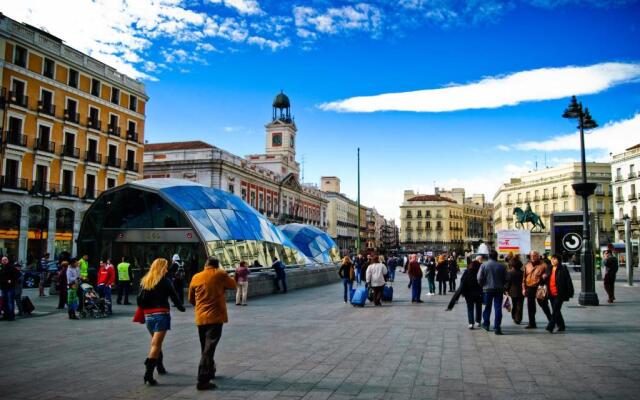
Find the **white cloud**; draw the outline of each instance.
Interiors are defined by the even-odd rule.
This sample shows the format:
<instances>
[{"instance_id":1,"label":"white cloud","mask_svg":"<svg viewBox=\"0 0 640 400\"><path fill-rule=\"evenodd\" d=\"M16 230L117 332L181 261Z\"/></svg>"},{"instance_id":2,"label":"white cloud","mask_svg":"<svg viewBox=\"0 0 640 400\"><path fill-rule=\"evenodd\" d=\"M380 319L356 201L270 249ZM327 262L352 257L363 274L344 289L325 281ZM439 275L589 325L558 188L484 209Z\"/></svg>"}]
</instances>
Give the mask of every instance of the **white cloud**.
<instances>
[{"instance_id":1,"label":"white cloud","mask_svg":"<svg viewBox=\"0 0 640 400\"><path fill-rule=\"evenodd\" d=\"M497 149L501 151L507 152L510 151L510 147L505 145L500 145L496 146Z\"/></svg>"},{"instance_id":2,"label":"white cloud","mask_svg":"<svg viewBox=\"0 0 640 400\"><path fill-rule=\"evenodd\" d=\"M286 39L279 41L272 40L257 36L252 36L247 39L247 43L257 45L261 48L266 48L264 47L270 48L273 52L281 48L288 47L290 44L290 40Z\"/></svg>"},{"instance_id":3,"label":"white cloud","mask_svg":"<svg viewBox=\"0 0 640 400\"><path fill-rule=\"evenodd\" d=\"M326 111L353 112L398 111L431 112L444 112L471 109L485 109L516 105L525 102L558 99L574 95L594 94L620 84L631 82L640 78L640 63L619 63L611 62L582 67L570 66L558 68L546 68L517 72L510 75L485 78L477 82L461 85L454 85L444 88L385 94L370 96L355 97L344 100L321 104L320 108Z\"/></svg>"},{"instance_id":4,"label":"white cloud","mask_svg":"<svg viewBox=\"0 0 640 400\"><path fill-rule=\"evenodd\" d=\"M264 12L261 8L257 0L208 0L209 2L215 4L223 4L227 7L232 8L239 12L241 14L253 15L257 15L264 14Z\"/></svg>"},{"instance_id":5,"label":"white cloud","mask_svg":"<svg viewBox=\"0 0 640 400\"><path fill-rule=\"evenodd\" d=\"M196 51L202 51L206 52L217 51L216 47L209 43L198 43L196 47Z\"/></svg>"},{"instance_id":6,"label":"white cloud","mask_svg":"<svg viewBox=\"0 0 640 400\"><path fill-rule=\"evenodd\" d=\"M619 153L636 144L640 143L640 113L636 113L632 118L624 120L610 122L601 127L585 132L585 148L591 150L602 150L613 153ZM527 151L534 150L551 152L553 151L580 150L579 132L574 133L556 136L550 139L541 141L531 141L519 143L513 146L515 149Z\"/></svg>"},{"instance_id":7,"label":"white cloud","mask_svg":"<svg viewBox=\"0 0 640 400\"><path fill-rule=\"evenodd\" d=\"M317 33L326 34L335 34L352 31L363 31L377 34L381 28L382 18L382 14L381 10L374 6L364 3L359 3L352 6L351 5L338 8L333 7L327 9L323 14L312 7L302 6L297 6L293 8L294 17L294 21L297 28L297 32L300 37L307 39L315 38Z\"/></svg>"}]
</instances>

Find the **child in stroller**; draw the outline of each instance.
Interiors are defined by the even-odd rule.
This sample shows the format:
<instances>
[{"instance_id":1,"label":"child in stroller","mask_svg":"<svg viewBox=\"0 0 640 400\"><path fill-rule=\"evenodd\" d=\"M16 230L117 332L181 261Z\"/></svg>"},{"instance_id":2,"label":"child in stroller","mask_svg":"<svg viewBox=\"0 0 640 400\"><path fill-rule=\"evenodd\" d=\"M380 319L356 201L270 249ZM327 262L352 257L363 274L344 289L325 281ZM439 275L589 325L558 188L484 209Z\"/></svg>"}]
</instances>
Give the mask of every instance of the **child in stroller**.
<instances>
[{"instance_id":1,"label":"child in stroller","mask_svg":"<svg viewBox=\"0 0 640 400\"><path fill-rule=\"evenodd\" d=\"M86 283L82 283L81 287L83 294L82 298L83 304L83 308L80 314L81 318L85 318L89 317L96 318L104 318L106 315L106 304L105 299L98 296L94 289L90 284Z\"/></svg>"}]
</instances>

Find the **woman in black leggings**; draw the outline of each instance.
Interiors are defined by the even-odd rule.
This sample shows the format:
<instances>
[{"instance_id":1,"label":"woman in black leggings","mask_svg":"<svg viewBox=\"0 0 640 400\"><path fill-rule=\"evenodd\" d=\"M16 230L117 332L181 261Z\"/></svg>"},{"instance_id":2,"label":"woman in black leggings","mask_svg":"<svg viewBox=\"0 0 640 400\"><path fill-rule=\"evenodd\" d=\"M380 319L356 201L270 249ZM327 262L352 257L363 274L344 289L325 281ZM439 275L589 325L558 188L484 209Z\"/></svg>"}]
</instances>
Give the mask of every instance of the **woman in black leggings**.
<instances>
[{"instance_id":1,"label":"woman in black leggings","mask_svg":"<svg viewBox=\"0 0 640 400\"><path fill-rule=\"evenodd\" d=\"M439 295L447 294L447 284L449 280L449 270L446 258L444 255L439 255L438 262L436 266L436 280L438 281L438 285Z\"/></svg>"}]
</instances>

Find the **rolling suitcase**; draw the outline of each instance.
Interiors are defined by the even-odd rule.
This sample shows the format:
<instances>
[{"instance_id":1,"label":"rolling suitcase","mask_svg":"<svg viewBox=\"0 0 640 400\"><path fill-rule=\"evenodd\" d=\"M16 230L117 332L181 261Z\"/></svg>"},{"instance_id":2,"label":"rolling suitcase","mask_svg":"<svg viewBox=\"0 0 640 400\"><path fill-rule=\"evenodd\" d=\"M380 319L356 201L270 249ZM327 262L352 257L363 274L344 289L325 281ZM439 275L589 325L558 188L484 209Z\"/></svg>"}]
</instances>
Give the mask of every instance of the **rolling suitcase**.
<instances>
[{"instance_id":1,"label":"rolling suitcase","mask_svg":"<svg viewBox=\"0 0 640 400\"><path fill-rule=\"evenodd\" d=\"M356 289L351 299L351 303L353 306L364 307L367 299L367 289L363 287L360 287Z\"/></svg>"},{"instance_id":2,"label":"rolling suitcase","mask_svg":"<svg viewBox=\"0 0 640 400\"><path fill-rule=\"evenodd\" d=\"M24 296L21 300L23 313L30 314L36 309L28 296Z\"/></svg>"},{"instance_id":3,"label":"rolling suitcase","mask_svg":"<svg viewBox=\"0 0 640 400\"><path fill-rule=\"evenodd\" d=\"M385 285L383 289L382 301L384 301L391 302L393 299L393 287L389 285Z\"/></svg>"}]
</instances>

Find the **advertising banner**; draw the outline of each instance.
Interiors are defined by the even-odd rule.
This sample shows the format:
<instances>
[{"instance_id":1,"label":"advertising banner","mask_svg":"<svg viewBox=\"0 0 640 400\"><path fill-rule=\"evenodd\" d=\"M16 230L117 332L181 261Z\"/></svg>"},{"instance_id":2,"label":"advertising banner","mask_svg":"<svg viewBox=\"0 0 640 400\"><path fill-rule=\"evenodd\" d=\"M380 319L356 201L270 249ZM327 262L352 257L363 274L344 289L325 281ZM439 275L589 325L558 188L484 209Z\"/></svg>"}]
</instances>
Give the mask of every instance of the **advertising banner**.
<instances>
[{"instance_id":1,"label":"advertising banner","mask_svg":"<svg viewBox=\"0 0 640 400\"><path fill-rule=\"evenodd\" d=\"M531 232L527 230L499 230L497 233L497 250L499 254L507 254L512 251L515 254L528 254L531 250Z\"/></svg>"}]
</instances>

